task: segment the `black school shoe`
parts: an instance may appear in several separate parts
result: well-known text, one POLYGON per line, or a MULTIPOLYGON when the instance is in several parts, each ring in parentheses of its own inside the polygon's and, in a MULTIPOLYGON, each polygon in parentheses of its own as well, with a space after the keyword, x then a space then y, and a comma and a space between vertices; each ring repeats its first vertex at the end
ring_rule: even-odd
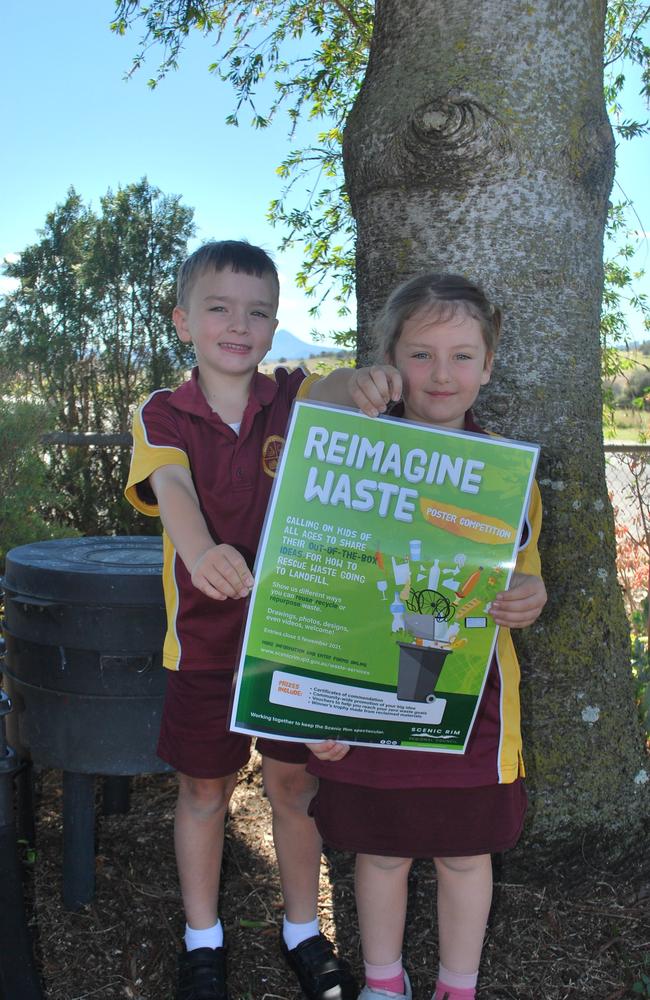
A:
POLYGON ((280 949, 283 956, 299 980, 304 996, 309 1000, 357 1000, 358 992, 357 985, 345 963, 338 959, 330 941, 322 934, 311 937, 300 943, 296 948, 289 950, 281 932, 280 937, 280 949))
POLYGON ((223 947, 215 949, 204 947, 188 951, 183 945, 183 950, 178 957, 178 983, 176 1000, 227 1000, 225 951, 223 947))

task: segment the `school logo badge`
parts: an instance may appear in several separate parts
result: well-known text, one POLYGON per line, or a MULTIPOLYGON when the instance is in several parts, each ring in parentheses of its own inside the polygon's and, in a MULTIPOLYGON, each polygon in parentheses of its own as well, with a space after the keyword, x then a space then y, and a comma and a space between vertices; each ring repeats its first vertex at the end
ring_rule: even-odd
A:
POLYGON ((265 440, 262 450, 262 466, 265 473, 272 478, 275 478, 280 457, 284 443, 284 438, 277 435, 271 435, 265 440))

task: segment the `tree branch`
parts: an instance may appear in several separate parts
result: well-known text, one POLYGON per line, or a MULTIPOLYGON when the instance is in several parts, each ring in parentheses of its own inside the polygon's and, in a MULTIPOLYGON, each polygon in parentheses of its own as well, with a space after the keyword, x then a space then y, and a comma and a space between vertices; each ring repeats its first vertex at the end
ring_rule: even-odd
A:
POLYGON ((604 67, 606 68, 620 58, 624 58, 631 44, 634 37, 643 24, 650 16, 650 5, 649 5, 628 34, 626 43, 623 49, 610 59, 604 62, 604 67))
POLYGON ((347 5, 339 0, 330 0, 348 20, 350 23, 364 40, 368 49, 372 33, 372 32, 367 29, 354 15, 347 5))

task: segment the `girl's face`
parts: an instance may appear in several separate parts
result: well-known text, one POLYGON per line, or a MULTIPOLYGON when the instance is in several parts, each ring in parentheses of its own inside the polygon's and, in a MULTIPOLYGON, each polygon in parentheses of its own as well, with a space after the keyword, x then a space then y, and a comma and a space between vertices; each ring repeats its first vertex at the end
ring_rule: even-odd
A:
POLYGON ((414 314, 404 323, 391 360, 401 373, 404 380, 403 397, 407 419, 440 427, 460 429, 464 427, 464 415, 474 402, 481 386, 489 381, 492 368, 493 354, 487 350, 479 322, 461 310, 449 320, 436 319, 434 310, 425 310, 414 314))

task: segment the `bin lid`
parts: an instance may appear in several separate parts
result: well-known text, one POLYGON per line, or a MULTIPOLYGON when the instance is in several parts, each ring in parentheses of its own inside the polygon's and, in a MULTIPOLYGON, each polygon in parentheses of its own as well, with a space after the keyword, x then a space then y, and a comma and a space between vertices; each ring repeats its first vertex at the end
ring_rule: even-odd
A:
POLYGON ((159 606, 162 601, 162 539, 157 536, 107 536, 57 539, 33 543, 13 548, 7 554, 3 586, 8 591, 39 599, 55 601, 60 603, 159 606))

